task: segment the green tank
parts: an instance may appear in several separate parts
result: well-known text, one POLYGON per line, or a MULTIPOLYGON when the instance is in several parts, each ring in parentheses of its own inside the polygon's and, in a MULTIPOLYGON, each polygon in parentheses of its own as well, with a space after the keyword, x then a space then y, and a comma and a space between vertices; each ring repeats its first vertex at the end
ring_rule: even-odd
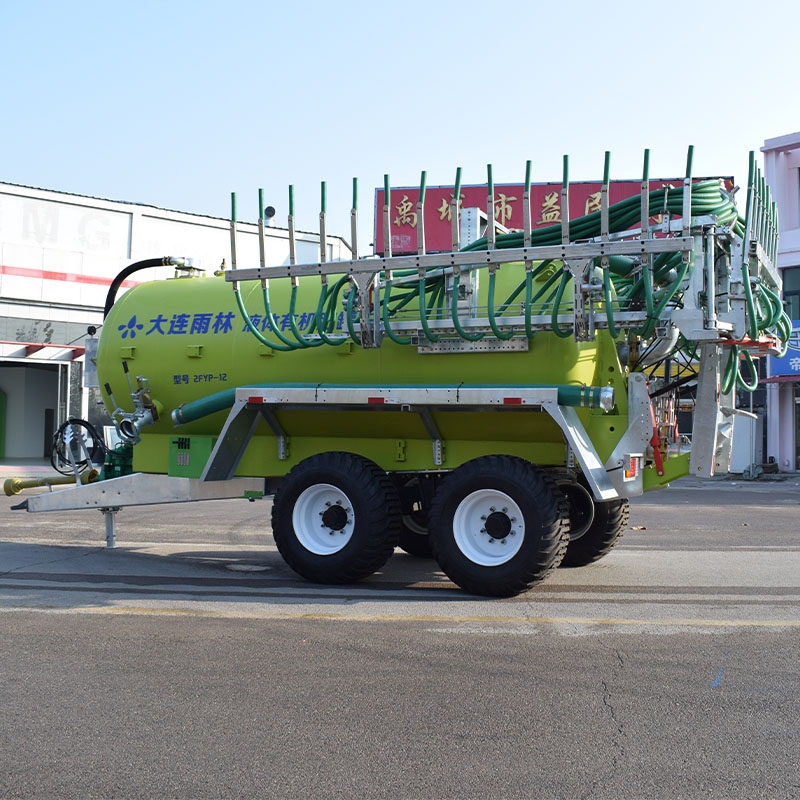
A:
MULTIPOLYGON (((141 440, 134 448, 134 470, 168 473, 170 443, 177 437, 218 436, 225 422, 235 387, 273 385, 443 386, 448 385, 574 387, 579 396, 582 387, 613 387, 617 403, 612 412, 587 408, 579 412, 602 458, 607 456, 627 426, 626 382, 609 332, 601 330, 593 341, 580 342, 548 332, 539 332, 519 350, 512 344, 495 349, 479 342, 470 349, 425 348, 384 339, 378 348, 362 348, 349 339, 337 346, 323 345, 279 351, 258 340, 244 323, 229 281, 221 275, 210 277, 180 277, 137 284, 118 299, 107 316, 98 347, 97 368, 109 412, 129 394, 128 375, 145 378, 158 420, 139 429, 141 440), (173 423, 189 407, 189 420, 177 429, 173 423)), ((257 430, 236 474, 278 476, 310 454, 329 450, 354 449, 386 469, 434 470, 429 434, 418 418, 402 412, 375 414, 372 410, 286 409, 276 411, 277 420, 292 440, 289 459, 277 459, 273 430, 264 422, 257 430)), ((502 451, 540 464, 564 464, 564 438, 557 424, 546 414, 506 414, 462 411, 440 414, 448 470, 474 457, 502 451)), ((309 330, 318 304, 319 280, 301 279, 295 303, 295 324, 301 333, 309 330)), ((273 281, 269 291, 276 327, 290 337, 288 282, 273 281)), ((265 323, 264 305, 258 285, 248 284, 241 293, 252 324, 280 343, 265 323)), ((331 337, 346 337, 346 309, 338 310, 331 337)), ((522 264, 498 280, 499 294, 518 280, 522 264)), ((413 308, 404 316, 419 318, 413 308)))

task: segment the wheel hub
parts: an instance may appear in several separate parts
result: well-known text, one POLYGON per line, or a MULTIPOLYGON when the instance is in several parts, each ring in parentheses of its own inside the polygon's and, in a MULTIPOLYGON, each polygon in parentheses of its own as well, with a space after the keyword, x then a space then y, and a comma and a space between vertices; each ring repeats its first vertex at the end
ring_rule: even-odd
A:
POLYGON ((503 540, 512 532, 512 524, 510 519, 505 512, 492 511, 486 519, 484 526, 486 532, 490 538, 503 540))
POLYGON ((322 525, 334 531, 340 531, 344 529, 348 521, 348 515, 344 508, 339 504, 335 504, 328 507, 322 514, 322 525))

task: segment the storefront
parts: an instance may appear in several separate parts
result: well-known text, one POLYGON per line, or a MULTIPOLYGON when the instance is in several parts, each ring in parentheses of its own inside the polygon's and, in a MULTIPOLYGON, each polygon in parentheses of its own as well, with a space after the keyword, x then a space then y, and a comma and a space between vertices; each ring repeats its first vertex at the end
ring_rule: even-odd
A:
MULTIPOLYGON (((770 454, 780 471, 800 471, 800 319, 794 319, 792 333, 786 355, 781 358, 769 357, 768 362, 769 376, 766 380, 768 398, 770 431, 775 434, 770 440, 770 454)), ((790 283, 796 274, 800 279, 800 267, 784 271, 784 278, 790 283)))
POLYGON ((785 308, 793 322, 793 330, 786 355, 782 358, 768 357, 767 398, 768 442, 767 457, 782 472, 800 472, 800 132, 765 141, 763 149, 765 174, 778 208, 780 221, 778 263, 783 283, 783 295, 785 308))

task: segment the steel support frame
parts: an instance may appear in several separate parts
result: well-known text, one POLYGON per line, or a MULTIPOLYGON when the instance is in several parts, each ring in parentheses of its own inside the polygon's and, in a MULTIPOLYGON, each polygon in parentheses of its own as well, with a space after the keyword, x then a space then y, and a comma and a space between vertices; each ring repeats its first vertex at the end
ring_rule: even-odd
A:
POLYGON ((649 399, 643 376, 633 375, 632 379, 638 401, 629 417, 628 429, 612 458, 604 466, 575 409, 558 403, 558 389, 552 388, 446 386, 442 387, 360 386, 337 385, 313 386, 305 385, 238 389, 234 403, 200 480, 216 482, 231 480, 262 417, 276 422, 271 426, 278 439, 278 458, 285 459, 284 441, 290 434, 277 426, 274 413, 279 408, 375 411, 400 411, 418 414, 432 442, 434 466, 443 467, 445 443, 431 413, 436 410, 473 412, 489 408, 515 413, 546 413, 559 425, 570 451, 577 457, 596 499, 605 501, 642 493, 641 474, 633 481, 626 481, 621 477, 622 453, 643 458, 651 432, 649 399), (503 404, 503 396, 514 396, 514 405, 503 404), (646 404, 646 414, 640 394, 643 387, 646 404))

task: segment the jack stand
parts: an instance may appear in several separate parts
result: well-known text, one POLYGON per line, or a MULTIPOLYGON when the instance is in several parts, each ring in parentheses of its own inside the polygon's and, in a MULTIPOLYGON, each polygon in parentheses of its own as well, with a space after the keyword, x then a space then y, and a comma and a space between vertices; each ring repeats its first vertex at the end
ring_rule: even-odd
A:
POLYGON ((106 545, 107 549, 112 549, 116 547, 116 515, 120 508, 121 507, 106 507, 100 509, 104 517, 106 537, 106 545))

